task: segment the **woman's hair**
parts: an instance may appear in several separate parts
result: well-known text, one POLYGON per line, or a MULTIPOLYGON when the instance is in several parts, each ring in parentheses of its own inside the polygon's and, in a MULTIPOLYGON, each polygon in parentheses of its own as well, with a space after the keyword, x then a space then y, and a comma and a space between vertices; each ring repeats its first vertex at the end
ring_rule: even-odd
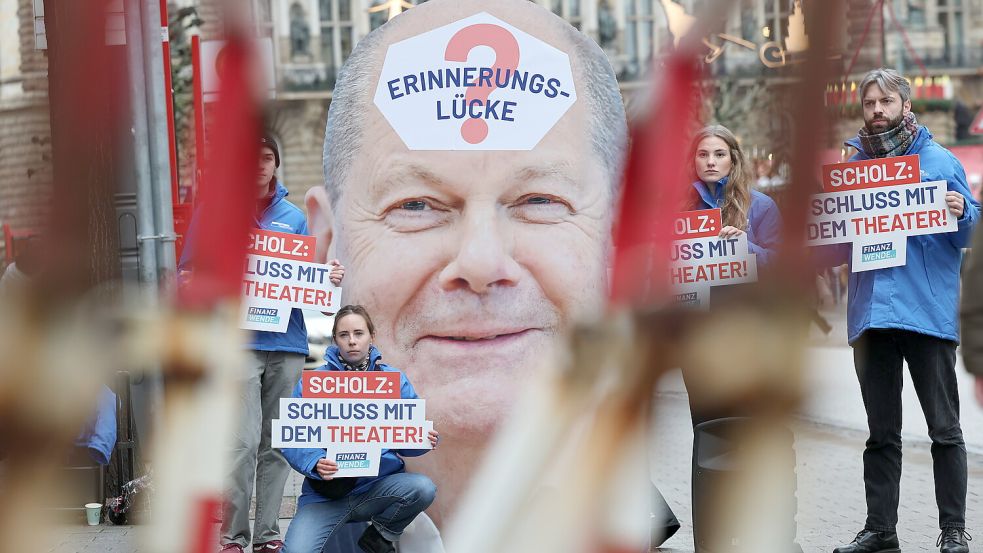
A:
POLYGON ((751 201, 750 183, 751 179, 751 168, 741 149, 736 137, 730 130, 721 125, 709 125, 700 130, 693 141, 691 152, 691 159, 695 160, 696 152, 700 142, 709 137, 718 137, 726 143, 730 151, 732 166, 725 192, 724 203, 722 207, 722 225, 727 226, 732 226, 742 230, 746 230, 751 201))
POLYGON ((368 331, 371 336, 374 336, 375 332, 374 325, 365 307, 361 305, 344 305, 335 315, 332 331, 332 339, 336 336, 338 323, 343 317, 354 314, 360 316, 365 320, 368 331))

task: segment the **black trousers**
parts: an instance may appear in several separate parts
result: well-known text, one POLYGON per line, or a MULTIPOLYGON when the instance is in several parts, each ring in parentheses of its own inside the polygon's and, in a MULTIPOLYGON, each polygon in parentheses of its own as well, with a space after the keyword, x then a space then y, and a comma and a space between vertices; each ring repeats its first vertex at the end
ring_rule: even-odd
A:
POLYGON ((940 527, 964 528, 967 487, 967 455, 959 420, 959 398, 955 372, 956 342, 909 331, 893 329, 873 329, 867 331, 853 344, 855 366, 868 419, 869 435, 863 457, 865 486, 868 514, 865 528, 875 531, 895 531, 898 519, 899 494, 902 465, 902 361, 907 360, 913 384, 927 422, 930 438, 940 527))

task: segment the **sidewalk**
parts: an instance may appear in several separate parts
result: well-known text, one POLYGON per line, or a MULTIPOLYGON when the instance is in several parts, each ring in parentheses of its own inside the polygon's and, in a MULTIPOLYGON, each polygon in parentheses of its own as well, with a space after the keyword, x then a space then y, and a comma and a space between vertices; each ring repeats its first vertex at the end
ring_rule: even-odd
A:
MULTIPOLYGON (((795 424, 798 480, 798 537, 805 553, 830 553, 834 547, 850 541, 861 528, 865 517, 861 454, 866 434, 857 431, 835 428, 803 420, 795 424)), ((659 392, 655 417, 658 442, 653 453, 653 477, 682 523, 682 529, 660 551, 693 552, 690 500, 690 456, 692 437, 686 396, 676 391, 659 392)), ((930 453, 927 443, 908 441, 905 445, 899 530, 903 551, 938 551, 934 546, 938 534, 930 453)), ((137 553, 140 528, 104 526, 91 528, 80 526, 62 528, 59 546, 44 550, 54 553, 137 553)), ((967 525, 971 531, 983 528, 983 502, 980 497, 983 480, 983 456, 970 454, 970 483, 967 525)), ((280 526, 285 530, 290 519, 283 519, 280 526)))
MULTIPOLYGON (((841 311, 823 313, 834 328, 828 337, 824 337, 813 328, 813 347, 809 349, 808 378, 811 393, 808 402, 803 408, 802 413, 805 418, 833 426, 853 429, 866 432, 866 417, 853 366, 852 350, 846 343, 846 311, 841 311)), ((960 352, 957 356, 956 374, 958 379, 961 414, 961 424, 968 451, 983 455, 983 410, 974 399, 974 378, 966 372, 960 352)), ((927 427, 908 372, 905 366, 903 394, 903 428, 902 435, 904 440, 928 443, 927 427)))
MULTIPOLYGON (((866 512, 862 476, 862 453, 866 433, 834 428, 803 420, 795 424, 798 484, 798 540, 805 553, 830 553, 835 547, 850 541, 863 526, 866 512)), ((686 396, 675 392, 664 392, 659 394, 656 414, 656 430, 660 443, 654 452, 653 478, 682 523, 682 529, 660 551, 693 552, 690 498, 690 452, 692 448, 692 436, 686 396)), ((909 441, 904 445, 904 467, 902 481, 899 533, 902 551, 939 551, 934 545, 939 533, 934 497, 932 466, 928 444, 909 441)), ((970 532, 983 527, 983 503, 979 500, 983 479, 983 456, 970 454, 967 523, 970 532)))
MULTIPOLYGON (((813 327, 806 369, 810 393, 795 422, 798 483, 798 537, 805 553, 830 553, 834 547, 849 542, 863 526, 866 511, 863 484, 862 452, 867 435, 866 416, 853 367, 852 349, 847 345, 845 309, 822 313, 834 328, 827 337, 813 327)), ((654 452, 653 478, 683 523, 683 529, 666 544, 664 551, 693 551, 690 500, 690 452, 693 447, 686 395, 678 370, 660 382, 655 433, 663 445, 654 452), (681 460, 678 451, 688 452, 681 460)), ((903 395, 903 419, 904 459, 899 517, 899 532, 903 551, 939 551, 934 545, 939 533, 930 447, 926 425, 906 367, 903 395)), ((967 507, 967 529, 983 529, 983 505, 980 500, 983 489, 983 411, 973 397, 973 378, 965 372, 960 356, 956 369, 960 389, 962 426, 969 454, 969 485, 967 507)))

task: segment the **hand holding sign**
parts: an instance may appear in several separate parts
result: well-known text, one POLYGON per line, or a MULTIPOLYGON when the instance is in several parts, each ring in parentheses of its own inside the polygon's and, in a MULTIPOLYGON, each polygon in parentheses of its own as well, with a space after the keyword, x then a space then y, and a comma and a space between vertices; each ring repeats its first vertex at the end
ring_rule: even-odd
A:
POLYGON ((420 399, 401 399, 400 373, 387 371, 319 371, 305 372, 302 378, 303 397, 280 399, 280 418, 272 421, 272 446, 279 448, 326 448, 326 457, 318 462, 315 470, 322 477, 377 476, 382 449, 433 449, 439 442, 439 435, 425 416, 425 401, 420 399))
POLYGON ((318 460, 315 466, 315 472, 324 480, 329 480, 333 479, 334 475, 338 472, 339 468, 337 463, 327 458, 323 458, 318 460))
POLYGON ((962 217, 964 210, 964 199, 961 193, 951 191, 947 191, 945 197, 946 204, 953 215, 958 218, 962 217))
POLYGON ((340 285, 345 273, 345 268, 338 259, 333 259, 328 262, 328 264, 331 268, 329 276, 329 281, 336 287, 340 285))
POLYGON ((756 256, 749 252, 746 232, 733 226, 723 226, 721 209, 684 212, 675 221, 674 230, 677 240, 673 243, 670 267, 670 280, 676 291, 676 302, 704 307, 708 305, 710 287, 757 281, 756 256))
POLYGON ((907 236, 952 232, 958 228, 957 218, 962 215, 965 200, 960 194, 947 191, 946 181, 921 182, 919 156, 912 155, 827 165, 823 167, 824 193, 812 196, 810 203, 810 219, 807 229, 807 244, 813 246, 851 242, 853 249, 852 270, 855 272, 906 265, 907 236))
POLYGON ((243 278, 243 299, 239 328, 272 332, 283 332, 287 331, 292 308, 303 308, 332 313, 337 310, 341 300, 341 290, 339 286, 346 270, 336 258, 325 265, 313 263, 316 247, 315 237, 255 229, 250 232, 247 258, 243 278))
POLYGON ((720 233, 718 237, 726 239, 729 238, 733 238, 747 233, 744 231, 733 226, 724 226, 720 233))

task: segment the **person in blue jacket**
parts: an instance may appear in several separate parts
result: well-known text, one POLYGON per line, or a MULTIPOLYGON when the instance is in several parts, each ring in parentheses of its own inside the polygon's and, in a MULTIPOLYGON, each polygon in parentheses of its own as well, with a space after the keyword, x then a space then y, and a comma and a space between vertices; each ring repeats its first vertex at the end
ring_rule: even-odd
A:
MULTIPOLYGON (((746 235, 749 252, 755 255, 759 273, 767 270, 767 266, 774 261, 781 240, 782 220, 778 206, 769 196, 751 188, 752 180, 751 167, 734 133, 722 125, 708 125, 696 134, 691 148, 695 180, 692 184, 691 195, 683 208, 690 210, 721 209, 722 227, 719 234, 721 238, 733 238, 746 235)), ((718 394, 708 392, 704 381, 707 373, 694 366, 682 366, 682 372, 689 399, 694 435, 708 425, 723 425, 734 417, 761 418, 754 411, 737 404, 722 404, 718 394)), ((729 487, 728 483, 710 484, 696 462, 702 455, 698 448, 705 447, 695 436, 692 469, 692 502, 695 543, 697 550, 703 549, 709 537, 706 529, 698 525, 708 523, 714 515, 710 506, 718 502, 720 490, 729 487)), ((788 524, 788 551, 801 551, 795 543, 795 510, 793 486, 789 483, 788 524)), ((789 441, 789 462, 784 473, 775 472, 773 476, 794 483, 794 452, 789 441)), ((718 482, 729 482, 737 475, 737 471, 718 475, 718 482)), ((711 310, 720 299, 719 287, 713 293, 718 299, 711 302, 711 310)))
MULTIPOLYGON (((692 153, 696 180, 692 184, 692 192, 683 208, 690 210, 721 209, 722 221, 721 238, 731 238, 746 234, 749 252, 755 255, 759 272, 773 260, 780 242, 782 221, 778 206, 769 196, 751 188, 751 168, 733 132, 721 125, 710 125, 701 129, 693 139, 692 153)), ((724 412, 709 401, 701 391, 701 385, 684 367, 683 376, 689 395, 693 427, 707 421, 735 415, 731 412, 724 412)))
MULTIPOLYGON (((902 462, 902 362, 906 361, 929 428, 941 532, 937 545, 942 553, 968 553, 965 529, 965 512, 967 488, 967 456, 959 418, 959 398, 954 367, 959 336, 957 310, 960 282, 961 249, 968 246, 981 209, 968 190, 964 169, 954 155, 934 141, 928 129, 918 124, 911 110, 911 84, 895 70, 878 68, 868 73, 861 82, 860 93, 865 124, 857 136, 845 143, 858 150, 851 161, 917 154, 920 160, 922 182, 946 180, 948 191, 945 198, 949 211, 959 220, 956 232, 908 237, 905 266, 850 273, 848 289, 848 339, 854 350, 855 366, 868 419, 869 436, 863 458, 868 520, 851 544, 834 549, 834 553, 900 552, 896 530, 902 462)), ((826 266, 840 265, 851 261, 851 244, 823 247, 817 252, 826 266)))
POLYGON ((778 206, 769 196, 751 188, 752 175, 750 166, 734 134, 727 128, 721 125, 709 125, 700 130, 694 140, 694 163, 697 179, 692 185, 696 196, 688 208, 693 210, 714 209, 718 208, 722 210, 723 227, 720 233, 721 238, 730 238, 746 234, 750 253, 755 254, 758 267, 768 265, 773 259, 780 240, 782 221, 778 206))
MULTIPOLYGON (((271 446, 271 421, 278 416, 280 398, 289 396, 295 383, 299 380, 308 351, 307 335, 302 310, 294 308, 291 312, 287 331, 282 333, 262 331, 254 331, 247 346, 249 350, 249 365, 243 369, 238 414, 224 508, 221 538, 222 551, 228 553, 242 553, 252 540, 254 553, 277 553, 284 548, 278 521, 284 488, 290 469, 282 454, 271 446), (256 502, 255 519, 251 536, 249 510, 255 483, 256 502)), ((303 235, 309 235, 305 214, 286 199, 288 191, 277 179, 275 173, 280 164, 279 148, 269 133, 259 138, 260 154, 255 191, 257 202, 255 226, 261 229, 303 235)), ((197 255, 207 255, 206 246, 195 242, 197 222, 213 206, 199 206, 189 230, 179 267, 179 280, 193 279, 194 260, 197 255)), ((329 278, 336 287, 344 276, 344 267, 336 260, 331 260, 332 269, 329 278)))
MULTIPOLYGON (((358 541, 358 545, 367 553, 393 553, 395 544, 408 524, 432 503, 436 494, 436 487, 428 477, 422 474, 405 472, 403 457, 424 455, 428 449, 382 450, 378 477, 334 478, 339 466, 326 457, 326 450, 320 448, 302 449, 283 449, 284 455, 292 467, 305 476, 297 512, 288 529, 285 550, 290 553, 324 553, 329 540, 339 526, 348 522, 371 522, 358 541)), ((366 309, 359 305, 345 305, 335 316, 333 332, 334 345, 325 352, 326 364, 316 370, 331 371, 383 371, 399 373, 401 399, 418 399, 414 388, 402 372, 381 362, 382 355, 372 343, 375 328, 366 309)), ((439 434, 432 430, 428 436, 431 446, 437 448, 439 434)), ((304 397, 299 381, 294 390, 293 397, 304 397)))

